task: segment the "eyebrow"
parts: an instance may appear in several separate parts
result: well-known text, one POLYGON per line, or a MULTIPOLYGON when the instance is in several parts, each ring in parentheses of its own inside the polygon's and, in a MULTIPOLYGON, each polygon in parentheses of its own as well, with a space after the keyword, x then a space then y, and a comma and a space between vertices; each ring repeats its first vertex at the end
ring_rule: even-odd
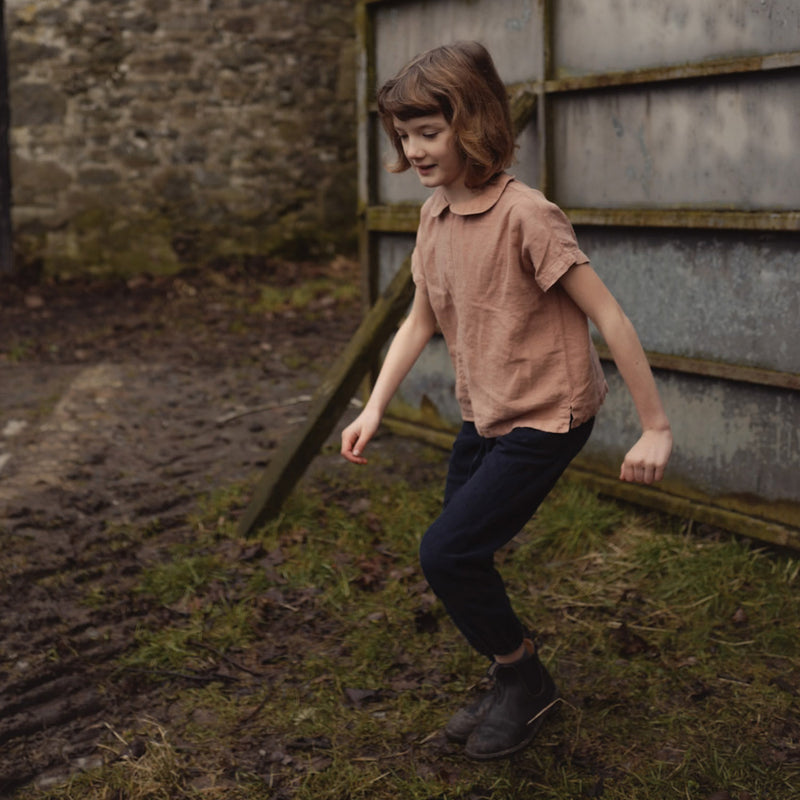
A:
POLYGON ((400 125, 394 125, 394 130, 398 133, 406 132, 409 128, 414 129, 434 128, 438 128, 442 126, 441 120, 432 120, 421 122, 415 122, 413 119, 400 125))

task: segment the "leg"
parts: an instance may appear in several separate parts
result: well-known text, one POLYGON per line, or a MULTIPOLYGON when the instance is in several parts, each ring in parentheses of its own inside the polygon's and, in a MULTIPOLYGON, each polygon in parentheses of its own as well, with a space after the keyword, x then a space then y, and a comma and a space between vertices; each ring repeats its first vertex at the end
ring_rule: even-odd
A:
POLYGON ((454 443, 449 462, 444 494, 443 507, 447 507, 458 492, 468 481, 480 464, 487 451, 487 443, 494 440, 486 440, 478 434, 472 422, 464 422, 454 443))
MULTIPOLYGON (((427 531, 421 543, 420 556, 424 574, 456 624, 473 647, 488 657, 515 653, 523 639, 523 627, 511 608, 502 580, 494 565, 494 553, 512 539, 530 518, 566 467, 588 438, 592 424, 587 423, 568 433, 552 434, 521 427, 496 440, 487 440, 486 453, 473 473, 450 493, 450 499, 440 516, 427 531)), ((457 473, 463 477, 463 466, 457 473)))
MULTIPOLYGON (((455 713, 445 726, 445 733, 452 741, 467 743, 466 752, 470 757, 481 760, 506 756, 526 746, 533 738, 558 694, 555 684, 538 658, 532 641, 523 638, 522 626, 511 608, 503 584, 493 567, 493 553, 522 527, 588 437, 592 426, 590 422, 572 435, 549 435, 534 431, 516 431, 510 446, 508 440, 484 440, 466 425, 456 442, 451 459, 445 496, 445 516, 453 498, 457 496, 456 505, 475 510, 475 502, 469 496, 472 491, 495 500, 488 505, 511 511, 511 524, 504 530, 502 525, 492 525, 486 538, 489 556, 479 568, 486 572, 499 600, 497 610, 506 614, 504 642, 522 642, 516 647, 490 644, 490 639, 479 639, 468 624, 459 624, 456 609, 459 603, 443 597, 446 607, 473 646, 484 654, 494 656, 493 672, 495 683, 493 691, 455 713), (515 456, 518 446, 544 437, 543 445, 521 460, 515 456), (483 474, 491 476, 490 489, 480 485, 483 474), (508 477, 520 477, 527 486, 519 487, 508 477), (552 453, 553 444, 567 445, 552 453), (503 490, 512 487, 509 501, 503 490), (483 470, 484 461, 488 462, 488 468, 483 470)), ((459 585, 458 575, 435 586, 433 577, 448 560, 446 543, 451 539, 446 536, 435 539, 432 533, 438 523, 447 522, 440 518, 426 535, 421 552, 423 567, 432 586, 443 596, 442 585, 459 585)), ((469 528, 472 510, 463 515, 452 513, 461 527, 469 528)), ((474 516, 471 523, 484 530, 485 522, 474 516)), ((493 507, 486 516, 493 521, 498 519, 493 507)))

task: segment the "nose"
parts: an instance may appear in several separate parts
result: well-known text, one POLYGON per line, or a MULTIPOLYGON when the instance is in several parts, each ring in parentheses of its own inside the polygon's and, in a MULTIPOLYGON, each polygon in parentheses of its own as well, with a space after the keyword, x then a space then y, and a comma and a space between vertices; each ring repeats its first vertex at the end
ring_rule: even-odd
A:
POLYGON ((405 143, 405 153, 407 158, 411 161, 415 161, 424 157, 424 150, 421 141, 418 137, 409 136, 405 143))

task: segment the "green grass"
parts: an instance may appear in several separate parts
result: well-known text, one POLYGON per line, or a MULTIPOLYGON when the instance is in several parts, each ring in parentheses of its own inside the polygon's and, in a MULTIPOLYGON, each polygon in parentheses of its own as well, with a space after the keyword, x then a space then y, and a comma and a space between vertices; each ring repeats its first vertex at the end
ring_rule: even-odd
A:
POLYGON ((290 310, 300 313, 309 318, 313 318, 323 310, 341 302, 353 302, 359 295, 360 290, 356 282, 337 280, 327 277, 308 280, 293 286, 262 286, 260 297, 252 310, 261 313, 278 313, 290 310))
POLYGON ((170 611, 161 624, 138 632, 136 647, 119 666, 165 686, 172 709, 169 722, 151 720, 108 738, 113 763, 54 790, 21 792, 25 800, 144 800, 148 798, 263 798, 404 800, 545 798, 563 800, 587 797, 704 800, 721 791, 734 800, 790 800, 800 784, 800 561, 794 556, 766 551, 708 528, 693 533, 676 521, 636 511, 600 497, 577 484, 563 482, 499 561, 518 612, 539 634, 541 652, 561 687, 563 701, 532 747, 511 760, 480 765, 466 761, 458 747, 444 742, 440 727, 484 674, 486 664, 465 646, 422 579, 417 564, 418 539, 440 506, 440 482, 423 480, 414 488, 393 474, 392 464, 385 470, 334 469, 306 479, 276 520, 245 541, 237 539, 233 520, 247 493, 237 486, 208 498, 187 542, 142 577, 140 593, 170 611), (128 751, 132 739, 146 743, 134 758, 128 751))

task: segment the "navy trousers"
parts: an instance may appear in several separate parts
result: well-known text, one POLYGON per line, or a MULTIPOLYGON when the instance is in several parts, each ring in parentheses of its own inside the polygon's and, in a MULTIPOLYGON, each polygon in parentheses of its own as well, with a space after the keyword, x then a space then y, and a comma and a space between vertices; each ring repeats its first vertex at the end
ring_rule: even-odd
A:
POLYGON ((446 483, 443 511, 426 532, 420 544, 420 563, 428 582, 461 632, 475 649, 486 656, 511 653, 522 643, 524 628, 511 606, 503 581, 494 564, 494 554, 514 537, 528 521, 571 461, 588 440, 595 420, 591 420, 566 433, 556 434, 529 428, 517 428, 506 435, 493 439, 481 437, 471 422, 464 423, 453 446, 446 483))

